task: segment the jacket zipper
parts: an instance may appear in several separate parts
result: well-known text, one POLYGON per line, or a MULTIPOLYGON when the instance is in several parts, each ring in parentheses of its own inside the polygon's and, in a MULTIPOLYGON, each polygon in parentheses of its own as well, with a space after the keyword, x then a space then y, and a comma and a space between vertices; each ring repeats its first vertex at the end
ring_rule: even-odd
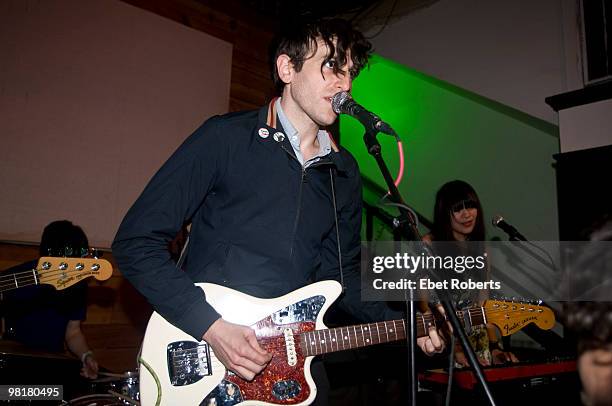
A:
POLYGON ((302 168, 301 172, 300 183, 298 194, 297 209, 291 239, 290 258, 294 257, 293 256, 294 250, 295 240, 297 233, 297 229, 301 213, 302 199, 302 195, 303 185, 306 178, 306 170, 310 168, 324 165, 330 163, 327 161, 323 162, 319 161, 312 164, 308 166, 308 168, 304 167, 298 159, 292 154, 288 150, 283 144, 281 147, 290 157, 298 162, 302 168))

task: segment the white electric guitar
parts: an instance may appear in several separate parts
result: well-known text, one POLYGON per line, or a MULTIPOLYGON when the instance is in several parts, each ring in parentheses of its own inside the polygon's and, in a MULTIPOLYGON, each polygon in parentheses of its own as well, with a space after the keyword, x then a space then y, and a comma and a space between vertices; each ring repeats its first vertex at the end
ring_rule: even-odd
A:
MULTIPOLYGON (((225 368, 205 341, 196 342, 193 338, 169 323, 157 313, 153 314, 148 324, 142 347, 140 375, 140 399, 142 405, 203 405, 207 406, 256 405, 309 405, 316 397, 316 387, 310 373, 310 364, 315 355, 404 339, 406 335, 404 320, 398 320, 327 329, 322 320, 326 311, 341 293, 341 286, 336 281, 322 281, 299 289, 281 297, 272 299, 256 298, 222 286, 204 283, 196 284, 205 291, 207 300, 226 321, 252 327, 261 346, 274 355, 267 367, 250 382, 242 379, 225 368)), ((483 307, 457 312, 464 324, 477 325, 492 323, 499 327, 503 335, 513 334, 533 321, 542 329, 551 329, 555 323, 553 312, 546 307, 522 303, 488 300, 483 307)), ((426 336, 429 327, 434 326, 436 321, 431 314, 417 314, 417 336, 426 336)))

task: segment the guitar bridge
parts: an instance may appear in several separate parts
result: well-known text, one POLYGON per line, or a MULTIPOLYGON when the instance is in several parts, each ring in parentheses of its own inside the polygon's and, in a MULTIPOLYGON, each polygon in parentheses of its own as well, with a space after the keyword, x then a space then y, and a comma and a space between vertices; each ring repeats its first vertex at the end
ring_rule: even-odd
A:
POLYGON ((180 341, 168 344, 167 349, 167 361, 170 381, 173 386, 185 386, 196 382, 202 379, 203 377, 212 375, 212 369, 209 346, 204 342, 199 343, 192 341, 180 341))

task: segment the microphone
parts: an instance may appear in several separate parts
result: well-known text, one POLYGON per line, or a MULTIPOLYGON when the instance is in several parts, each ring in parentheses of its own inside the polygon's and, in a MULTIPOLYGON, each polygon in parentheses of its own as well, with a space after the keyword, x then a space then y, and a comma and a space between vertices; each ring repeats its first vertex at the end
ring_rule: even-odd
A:
POLYGON ((395 132, 390 125, 381 120, 380 118, 363 107, 356 102, 354 100, 349 93, 345 91, 341 91, 334 95, 331 102, 333 111, 337 114, 347 114, 359 120, 364 127, 369 131, 372 130, 390 135, 396 136, 395 132))
POLYGON ((492 220, 492 225, 502 230, 510 236, 510 240, 528 241, 517 229, 505 221, 501 215, 495 215, 492 220))

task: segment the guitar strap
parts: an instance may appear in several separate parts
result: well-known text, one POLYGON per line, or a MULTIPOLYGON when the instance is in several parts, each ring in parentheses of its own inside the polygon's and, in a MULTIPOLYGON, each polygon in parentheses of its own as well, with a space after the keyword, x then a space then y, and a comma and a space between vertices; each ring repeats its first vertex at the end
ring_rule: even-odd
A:
POLYGON ((334 212, 334 216, 335 224, 337 245, 338 261, 340 276, 340 281, 343 293, 346 289, 344 283, 343 270, 340 237, 337 208, 336 197, 334 182, 333 170, 331 167, 329 170, 330 175, 330 179, 332 198, 334 212))
POLYGON ((185 242, 181 250, 181 252, 176 264, 177 269, 182 269, 182 266, 184 262, 186 256, 187 248, 189 244, 190 238, 190 227, 188 227, 187 229, 186 227, 187 235, 185 239, 185 242))

